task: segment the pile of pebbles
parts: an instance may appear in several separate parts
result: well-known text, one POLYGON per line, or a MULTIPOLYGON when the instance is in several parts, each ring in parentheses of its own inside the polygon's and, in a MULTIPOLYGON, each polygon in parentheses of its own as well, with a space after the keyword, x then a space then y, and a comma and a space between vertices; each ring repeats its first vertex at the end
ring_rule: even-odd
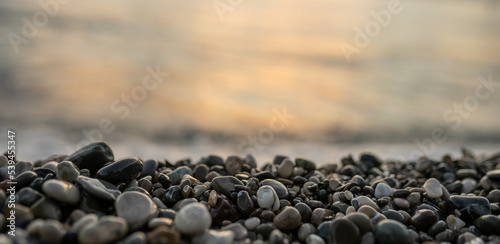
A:
POLYGON ((33 163, 16 161, 16 204, 14 209, 8 207, 6 158, 0 155, 0 230, 0 243, 218 243, 307 243, 311 244, 332 243, 352 244, 389 243, 500 243, 500 152, 488 158, 480 158, 463 148, 463 157, 457 160, 445 155, 439 162, 422 157, 416 162, 383 162, 372 154, 364 153, 356 160, 349 156, 341 159, 339 163, 329 163, 319 167, 312 161, 302 158, 291 159, 285 156, 276 156, 273 161, 259 168, 252 156, 230 156, 225 159, 212 154, 195 163, 188 159, 172 163, 165 160, 146 160, 130 157, 115 160, 112 150, 106 143, 99 142, 85 146, 71 155, 56 155, 33 163), (16 236, 8 235, 7 218, 11 210, 16 212, 16 236))

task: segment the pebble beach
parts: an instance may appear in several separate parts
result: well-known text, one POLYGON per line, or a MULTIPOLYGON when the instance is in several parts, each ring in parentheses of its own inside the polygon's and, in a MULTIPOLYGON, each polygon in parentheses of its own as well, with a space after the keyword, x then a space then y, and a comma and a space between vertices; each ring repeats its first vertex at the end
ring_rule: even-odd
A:
POLYGON ((500 152, 480 157, 464 148, 461 157, 444 156, 440 159, 421 158, 411 162, 399 162, 385 161, 370 152, 352 156, 347 152, 346 156, 333 163, 315 162, 301 157, 293 158, 283 155, 276 155, 271 162, 257 162, 252 155, 222 157, 214 154, 206 156, 197 161, 186 159, 175 162, 134 157, 116 158, 110 146, 103 142, 96 142, 79 149, 71 155, 54 155, 32 162, 15 160, 15 180, 9 180, 8 158, 0 154, 0 231, 0 243, 120 243, 125 244, 158 243, 302 243, 315 244, 330 243, 363 244, 386 243, 404 244, 417 243, 500 243, 500 152), (15 185, 15 195, 10 194, 11 187, 15 185))

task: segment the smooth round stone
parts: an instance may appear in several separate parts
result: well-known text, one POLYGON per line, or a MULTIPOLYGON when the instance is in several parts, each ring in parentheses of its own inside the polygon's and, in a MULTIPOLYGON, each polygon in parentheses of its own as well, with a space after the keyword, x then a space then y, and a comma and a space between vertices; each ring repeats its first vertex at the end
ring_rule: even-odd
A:
POLYGON ((274 189, 270 186, 263 186, 261 187, 260 187, 256 194, 257 198, 258 205, 262 208, 265 209, 269 209, 273 211, 274 211, 278 210, 280 206, 279 203, 279 198, 276 193, 274 189))
POLYGON ((96 142, 83 147, 78 150, 63 160, 64 161, 69 161, 73 163, 80 169, 88 169, 92 173, 96 172, 106 163, 114 161, 114 156, 112 151, 110 147, 106 143, 102 142, 96 142))
POLYGON ((369 198, 365 196, 359 196, 357 197, 352 199, 351 201, 351 205, 358 209, 363 206, 366 205, 367 205, 378 211, 380 211, 380 209, 378 205, 372 200, 369 198))
POLYGON ((49 169, 53 171, 56 172, 56 170, 58 163, 56 162, 49 162, 45 164, 40 168, 49 169))
POLYGON ((484 215, 491 214, 491 209, 490 204, 487 198, 482 197, 470 196, 452 196, 448 199, 448 203, 451 207, 453 209, 459 210, 461 214, 460 218, 467 222, 472 222, 476 219, 484 215))
POLYGON ((421 204, 421 197, 420 193, 414 192, 412 193, 406 198, 410 204, 411 207, 417 206, 421 204))
POLYGON ((377 243, 394 244, 414 244, 413 238, 409 232, 405 225, 404 225, 399 222, 392 220, 384 220, 380 222, 375 226, 374 233, 375 239, 377 243))
POLYGON ((47 219, 53 219, 60 220, 62 216, 62 212, 58 205, 53 201, 48 198, 44 197, 43 197, 31 206, 31 211, 36 218, 47 219))
POLYGON ((245 227, 249 230, 251 231, 255 229, 261 222, 259 218, 255 217, 253 217, 246 219, 244 222, 245 227))
MULTIPOLYGON (((245 213, 249 213, 253 211, 254 209, 254 204, 252 199, 247 191, 240 191, 237 196, 237 208, 240 212, 245 213)), ((237 236, 236 239, 238 239, 237 236)))
POLYGON ((195 235, 203 233, 210 226, 212 222, 212 218, 207 208, 204 204, 198 203, 193 203, 188 205, 183 208, 178 212, 176 214, 174 222, 177 229, 182 233, 188 235, 195 235))
POLYGON ((245 185, 239 180, 233 176, 220 176, 214 178, 211 183, 211 187, 217 191, 219 193, 221 193, 229 197, 230 197, 231 193, 235 191, 236 191, 235 186, 236 185, 245 185))
POLYGON ((217 203, 218 198, 217 193, 215 190, 211 190, 209 195, 208 202, 210 206, 215 207, 217 203))
MULTIPOLYGON (((26 230, 30 236, 35 236, 39 235, 40 230, 43 225, 44 225, 45 221, 41 219, 36 219, 32 221, 31 221, 27 227, 26 226, 26 230)), ((4 217, 3 214, 2 217, 4 217)))
POLYGON ((298 157, 295 159, 295 163, 297 167, 300 167, 308 171, 312 171, 316 170, 316 164, 313 162, 309 160, 302 158, 298 157))
POLYGON ((427 209, 422 209, 417 211, 416 211, 414 216, 411 219, 411 224, 415 226, 417 229, 421 230, 425 230, 439 220, 438 219, 438 218, 434 212, 434 211, 427 209))
POLYGON ((187 199, 183 199, 175 204, 174 205, 172 208, 174 211, 178 211, 183 208, 189 204, 193 203, 197 203, 198 201, 197 199, 193 198, 185 198, 187 199))
POLYGON ((98 221, 94 223, 85 226, 78 234, 78 238, 79 242, 83 244, 104 243, 108 243, 116 241, 120 239, 126 235, 128 231, 127 223, 124 219, 120 217, 110 216, 105 216, 98 221))
POLYGON ((77 187, 70 183, 60 180, 50 180, 42 183, 42 189, 45 194, 50 197, 54 199, 63 203, 71 204, 75 204, 79 202, 80 196, 80 192, 77 187))
POLYGON ((6 156, 2 155, 0 155, 0 167, 8 166, 8 158, 6 156))
POLYGON ((33 169, 33 164, 32 162, 18 161, 15 165, 15 177, 16 177, 25 172, 30 171, 33 169))
POLYGON ((375 189, 375 193, 374 194, 377 199, 379 199, 386 196, 390 196, 393 192, 393 190, 390 186, 385 183, 381 182, 382 183, 378 183, 375 189))
POLYGON ((301 222, 301 216, 298 210, 293 207, 286 207, 274 218, 273 222, 278 229, 283 230, 293 230, 300 226, 301 222))
POLYGON ((333 219, 331 226, 330 224, 329 229, 329 243, 348 244, 359 244, 361 236, 358 227, 354 223, 347 219, 343 218, 333 219))
POLYGON ((146 234, 144 232, 138 231, 130 235, 126 238, 123 240, 123 244, 146 244, 147 242, 146 238, 146 234))
POLYGON ((454 242, 455 240, 455 235, 453 231, 451 230, 446 230, 436 235, 435 239, 439 242, 454 242))
POLYGON ((59 243, 62 239, 65 232, 63 225, 58 221, 54 220, 47 220, 41 227, 39 232, 42 243, 59 243))
POLYGON ((172 206, 173 205, 181 200, 182 200, 182 189, 178 186, 171 186, 167 191, 164 197, 164 200, 165 204, 172 206))
POLYGON ((477 181, 473 179, 469 178, 468 178, 461 180, 462 185, 462 189, 461 193, 463 193, 467 194, 472 192, 476 189, 477 183, 477 181))
POLYGON ((120 191, 116 190, 109 189, 104 186, 103 183, 96 179, 91 178, 84 176, 79 176, 76 181, 85 191, 94 196, 100 199, 106 200, 109 201, 114 201, 121 193, 120 191))
POLYGON ((37 177, 37 174, 32 171, 27 171, 17 176, 14 181, 17 182, 16 187, 18 189, 20 189, 30 185, 37 177))
MULTIPOLYGON (((16 221, 16 226, 23 227, 27 226, 32 220, 36 217, 30 208, 24 206, 19 204, 17 204, 14 209, 6 208, 5 210, 7 214, 7 211, 14 210, 16 218, 15 223, 16 221)), ((5 216, 1 213, 0 216, 3 220, 0 220, 0 224, 3 226, 1 227, 6 226, 8 220, 6 219, 11 216, 5 216)))
POLYGON ((193 238, 192 243, 217 244, 232 244, 234 241, 234 233, 231 231, 219 231, 211 230, 207 232, 206 232, 202 235, 196 236, 198 237, 193 238))
POLYGON ((187 174, 192 176, 193 175, 193 171, 189 168, 185 166, 183 166, 176 168, 176 169, 168 174, 167 175, 171 181, 171 184, 174 185, 179 185, 181 181, 183 176, 187 174))
POLYGON ((320 208, 315 208, 312 214, 312 223, 316 224, 314 225, 319 225, 323 220, 324 218, 332 215, 333 213, 333 211, 328 209, 320 208))
POLYGON ((491 191, 490 192, 487 196, 487 200, 488 199, 490 203, 496 203, 500 202, 500 190, 496 189, 491 191))
POLYGON ((315 234, 313 234, 309 235, 306 239, 306 243, 309 244, 325 244, 324 240, 319 236, 315 234))
POLYGON ((237 240, 242 240, 246 238, 248 233, 247 234, 247 229, 240 223, 232 223, 234 224, 230 224, 221 228, 221 230, 226 231, 224 230, 231 231, 234 233, 234 239, 237 240))
POLYGON ((276 180, 272 179, 267 179, 261 182, 262 187, 263 186, 268 185, 272 187, 275 191, 279 198, 282 199, 286 198, 288 195, 288 189, 280 182, 276 180))
POLYGON ((486 173, 487 178, 493 181, 499 181, 500 179, 500 169, 497 169, 489 171, 486 173))
POLYGON ((201 197, 204 192, 208 189, 206 185, 198 185, 193 188, 193 195, 196 199, 197 198, 201 197))
POLYGON ((447 223, 441 220, 437 222, 430 227, 427 233, 429 234, 427 235, 434 237, 441 232, 442 232, 447 229, 447 223))
POLYGON ((206 177, 210 170, 209 167, 203 164, 199 164, 197 165, 196 165, 193 171, 193 177, 194 177, 200 181, 202 181, 202 182, 206 180, 206 177))
POLYGON ((153 218, 157 216, 157 207, 155 203, 146 195, 142 193, 133 191, 128 191, 130 192, 125 192, 118 197, 115 202, 115 208, 118 216, 126 220, 128 224, 129 230, 134 230, 139 228, 153 218))
POLYGON ((56 175, 57 179, 65 181, 72 183, 75 183, 77 178, 80 174, 79 170, 76 167, 72 162, 68 161, 64 161, 60 163, 59 163, 56 168, 56 175))
POLYGON ((440 198, 443 194, 443 193, 440 182, 436 179, 434 178, 430 178, 424 183, 423 187, 426 192, 428 197, 431 198, 440 198))
POLYGON ((398 212, 394 210, 391 209, 389 210, 382 211, 382 214, 388 219, 390 219, 395 220, 399 222, 404 223, 404 216, 398 212))
POLYGON ((448 217, 447 215, 446 221, 447 225, 450 230, 459 229, 465 226, 467 224, 462 220, 453 215, 449 215, 448 217))
POLYGON ((178 243, 180 242, 180 234, 175 228, 171 227, 163 226, 159 226, 152 231, 148 233, 146 238, 148 243, 178 243))
POLYGON ((95 214, 87 214, 76 221, 71 227, 71 231, 76 232, 78 232, 87 225, 97 223, 98 221, 98 216, 95 214))
POLYGON ((301 225, 300 229, 299 227, 298 236, 299 240, 304 241, 305 241, 307 237, 311 234, 316 234, 317 232, 317 230, 315 226, 309 223, 304 223, 306 224, 301 225))
POLYGON ((278 176, 283 178, 287 178, 293 175, 294 167, 295 167, 293 161, 288 158, 285 158, 281 163, 278 168, 278 176))
POLYGON ((144 178, 142 177, 149 176, 154 177, 156 171, 158 167, 158 162, 155 160, 149 159, 151 160, 146 160, 143 164, 142 170, 140 175, 139 178, 144 178))
POLYGON ((127 182, 138 177, 142 173, 143 166, 142 162, 138 159, 134 157, 126 157, 128 158, 123 158, 117 161, 102 168, 97 172, 96 177, 97 179, 101 179, 113 183, 118 183, 127 182))
POLYGON ((481 231, 481 233, 489 235, 494 235, 500 233, 500 217, 493 215, 485 215, 480 217, 473 222, 474 226, 481 231))
POLYGON ((394 197, 393 202, 397 207, 399 209, 406 209, 410 208, 410 202, 408 200, 401 198, 395 198, 394 197))
POLYGON ((148 227, 151 229, 155 229, 157 227, 162 226, 166 226, 170 227, 173 226, 173 220, 169 218, 166 218, 162 217, 160 218, 155 218, 151 219, 148 223, 148 227))
POLYGON ((477 177, 478 171, 474 169, 459 169, 456 173, 456 177, 460 180, 467 178, 472 178, 477 177))
POLYGON ((244 163, 244 160, 237 156, 229 156, 226 160, 225 165, 226 171, 231 175, 235 175, 241 172, 242 167, 244 163))

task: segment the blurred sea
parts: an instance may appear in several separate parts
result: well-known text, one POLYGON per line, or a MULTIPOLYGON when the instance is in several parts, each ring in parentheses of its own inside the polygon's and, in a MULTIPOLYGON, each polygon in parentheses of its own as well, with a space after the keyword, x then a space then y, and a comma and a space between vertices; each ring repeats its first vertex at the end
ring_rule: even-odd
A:
POLYGON ((387 8, 388 1, 299 1, 273 2, 261 0, 243 1, 220 19, 211 1, 72 1, 60 7, 56 14, 15 52, 8 37, 9 33, 22 34, 23 17, 32 22, 34 14, 44 10, 36 1, 0 1, 0 129, 14 128, 17 132, 19 158, 33 161, 57 153, 69 153, 87 140, 84 132, 93 133, 105 117, 111 121, 114 131, 101 134, 115 151, 117 157, 132 155, 148 158, 166 158, 173 161, 190 156, 194 160, 211 153, 223 155, 254 153, 260 163, 271 161, 275 154, 306 157, 321 163, 335 161, 350 153, 356 156, 363 151, 372 151, 384 158, 409 159, 415 150, 437 159, 445 152, 459 157, 460 147, 465 145, 478 153, 494 153, 500 149, 500 86, 494 86, 487 99, 467 105, 479 85, 478 76, 491 77, 492 82, 500 83, 500 7, 496 1, 400 1, 403 11, 392 16, 388 26, 379 28, 381 32, 347 62, 339 46, 343 43, 354 45, 355 30, 375 21, 372 11, 379 12, 387 8), (154 68, 157 64, 170 75, 133 106, 122 100, 140 86, 149 66, 154 68), (282 129, 269 134, 270 124, 283 109, 294 116, 282 129), (443 142, 430 142, 434 128, 441 128, 448 138, 443 142), (474 107, 471 111, 457 112, 456 106, 474 107), (112 107, 128 109, 127 115, 112 107), (253 139, 260 145, 250 144, 253 139))

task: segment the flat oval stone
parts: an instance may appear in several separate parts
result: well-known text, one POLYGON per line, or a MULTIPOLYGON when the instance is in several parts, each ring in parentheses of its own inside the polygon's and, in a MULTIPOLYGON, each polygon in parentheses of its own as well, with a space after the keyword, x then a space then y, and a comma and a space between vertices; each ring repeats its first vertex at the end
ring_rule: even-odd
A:
POLYGON ((128 158, 123 158, 119 160, 100 169, 96 174, 96 178, 104 180, 113 183, 118 183, 127 182, 138 177, 142 173, 143 166, 142 162, 138 159, 134 157, 126 157, 128 158))
POLYGON ((337 218, 332 221, 332 223, 329 227, 329 243, 348 244, 359 244, 361 237, 358 227, 354 223, 347 219, 343 218, 337 218))
POLYGON ((298 210, 293 207, 286 207, 274 218, 273 222, 279 230, 293 230, 300 226, 301 222, 301 216, 298 210))
POLYGON ((78 238, 79 242, 83 244, 104 243, 108 243, 116 241, 120 239, 126 235, 128 230, 126 221, 122 218, 113 216, 105 216, 98 221, 94 223, 85 226, 78 234, 78 238))
POLYGON ((406 226, 394 220, 382 220, 375 226, 374 233, 375 238, 377 243, 392 244, 414 244, 413 238, 406 227, 406 226))
POLYGON ((64 159, 63 161, 70 161, 75 164, 78 168, 83 169, 88 169, 92 174, 98 171, 106 163, 114 161, 114 156, 110 146, 103 142, 96 142, 83 147, 64 159))
POLYGON ((424 183, 423 187, 426 192, 428 197, 433 198, 440 198, 443 194, 442 187, 441 189, 441 184, 438 180, 434 178, 430 178, 424 183))
POLYGON ((195 235, 200 234, 206 231, 210 226, 212 222, 212 218, 206 206, 200 203, 191 203, 183 208, 178 212, 176 214, 175 218, 174 223, 177 229, 182 233, 188 235, 195 235))
POLYGON ((133 191, 129 191, 122 194, 116 199, 115 204, 115 208, 118 216, 121 217, 127 221, 130 230, 134 230, 139 228, 153 218, 157 216, 157 207, 155 203, 146 195, 142 193, 133 191))
POLYGON ((500 179, 500 169, 497 169, 489 171, 486 173, 487 178, 494 181, 499 181, 500 179))
POLYGON ((268 209, 275 211, 279 209, 279 199, 274 189, 270 186, 263 186, 261 187, 260 187, 256 194, 257 196, 257 200, 258 204, 261 208, 268 209))
POLYGON ((377 199, 379 199, 386 196, 390 196, 392 194, 393 190, 390 186, 385 183, 381 182, 382 183, 378 183, 375 189, 375 193, 374 194, 377 199))
POLYGON ((50 180, 42 183, 42 191, 50 197, 63 203, 71 204, 75 204, 79 202, 80 196, 80 192, 77 187, 70 183, 64 181, 58 180, 50 180))
POLYGON ((16 177, 14 181, 17 182, 16 187, 18 189, 20 189, 30 185, 37 177, 37 174, 32 171, 27 171, 25 172, 20 174, 16 177))
POLYGON ((380 211, 380 209, 378 205, 371 199, 365 196, 359 196, 357 197, 352 199, 351 201, 351 205, 358 209, 362 206, 365 205, 367 205, 373 208, 378 211, 380 211))
POLYGON ((286 198, 288 195, 288 189, 280 182, 276 180, 272 179, 267 179, 263 181, 262 180, 261 185, 268 185, 272 187, 275 191, 279 198, 282 199, 286 198))
POLYGON ((469 223, 473 222, 476 219, 482 216, 491 214, 491 209, 490 204, 487 198, 483 197, 467 196, 451 196, 448 200, 448 204, 450 205, 451 209, 455 209, 461 212, 460 218, 465 221, 469 223))
POLYGON ((236 191, 234 185, 245 185, 239 180, 233 176, 218 176, 220 177, 215 177, 212 181, 211 185, 213 189, 214 189, 219 193, 221 193, 229 197, 230 197, 231 193, 235 191, 236 191))
POLYGON ((120 195, 120 191, 106 188, 99 180, 83 176, 79 176, 78 178, 77 176, 77 184, 79 184, 85 191, 94 196, 101 199, 111 201, 115 201, 116 197, 120 195))
POLYGON ((179 185, 181 181, 183 176, 187 174, 188 175, 192 176, 193 175, 193 171, 189 168, 185 166, 183 166, 175 169, 175 170, 168 174, 167 175, 171 181, 171 184, 174 185, 179 185))

